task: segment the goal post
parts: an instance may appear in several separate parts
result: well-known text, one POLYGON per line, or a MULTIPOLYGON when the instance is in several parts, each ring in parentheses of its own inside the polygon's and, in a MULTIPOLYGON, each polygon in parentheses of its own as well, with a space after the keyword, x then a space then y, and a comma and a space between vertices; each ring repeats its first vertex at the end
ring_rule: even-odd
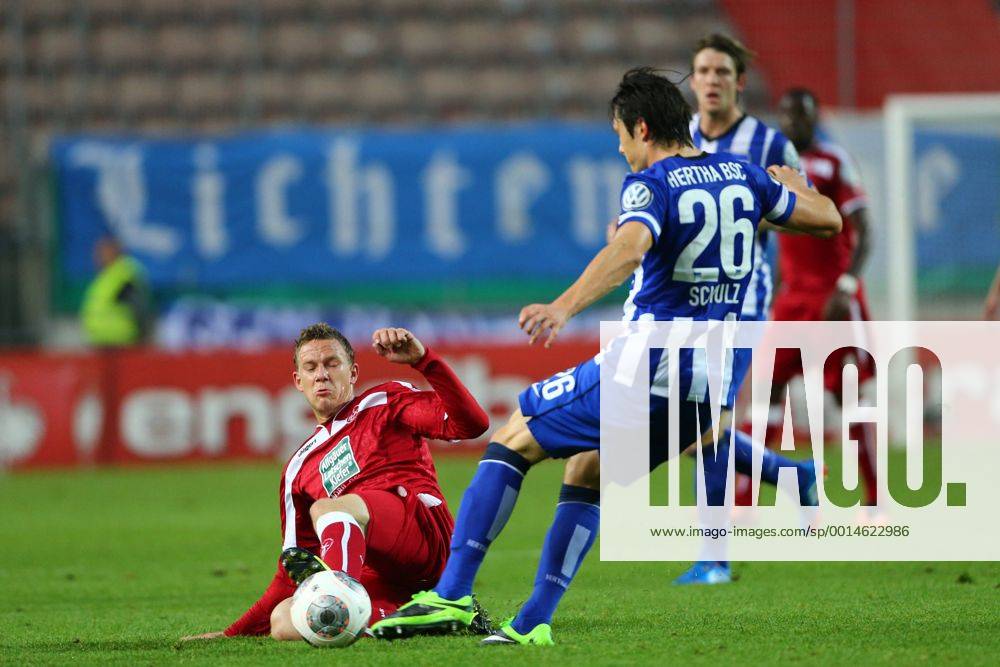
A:
MULTIPOLYGON (((917 242, 914 211, 915 173, 915 135, 920 123, 959 125, 981 124, 980 130, 987 129, 986 135, 1000 142, 1000 94, 950 94, 916 95, 891 95, 886 101, 883 117, 885 142, 886 204, 888 243, 888 319, 910 321, 922 316, 918 306, 917 242), (988 134, 990 129, 996 129, 995 135, 988 134)), ((992 166, 1000 181, 1000 161, 992 166)), ((998 216, 998 211, 986 211, 987 215, 998 216)), ((1000 187, 994 180, 994 187, 1000 187)))

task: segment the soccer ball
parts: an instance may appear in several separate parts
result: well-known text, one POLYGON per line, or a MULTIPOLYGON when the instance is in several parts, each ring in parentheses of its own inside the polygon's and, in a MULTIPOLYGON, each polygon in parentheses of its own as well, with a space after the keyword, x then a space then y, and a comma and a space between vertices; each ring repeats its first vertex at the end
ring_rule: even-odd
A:
POLYGON ((293 597, 290 613, 293 625, 306 641, 316 647, 346 647, 355 642, 367 626, 371 613, 371 602, 367 591, 357 581, 340 571, 323 571, 310 576, 298 587, 293 597))

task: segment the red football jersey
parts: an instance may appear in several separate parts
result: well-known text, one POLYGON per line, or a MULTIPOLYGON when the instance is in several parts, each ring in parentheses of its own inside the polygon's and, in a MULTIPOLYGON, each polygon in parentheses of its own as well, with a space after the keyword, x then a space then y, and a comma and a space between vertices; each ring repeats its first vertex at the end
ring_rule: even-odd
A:
POLYGON ((847 216, 859 209, 867 206, 867 197, 861 185, 857 170, 848 154, 837 145, 827 142, 816 142, 800 155, 802 166, 819 192, 834 201, 844 219, 843 231, 831 239, 821 239, 805 235, 779 234, 779 264, 783 291, 814 293, 822 299, 834 289, 837 279, 848 269, 856 243, 856 233, 847 216))
POLYGON ((435 391, 419 391, 408 383, 397 381, 377 385, 358 395, 327 423, 318 426, 314 434, 292 455, 283 472, 280 491, 283 549, 296 546, 318 552, 319 544, 308 509, 318 499, 338 496, 360 490, 380 490, 427 495, 425 503, 443 502, 443 497, 425 437, 437 439, 464 439, 480 435, 486 428, 485 414, 443 361, 429 351, 415 367, 425 375, 435 391))
MULTIPOLYGON (((402 495, 417 494, 426 506, 444 502, 425 437, 452 440, 478 437, 488 428, 489 418, 462 383, 442 359, 428 349, 423 359, 413 366, 431 383, 432 391, 420 391, 408 383, 397 381, 377 385, 358 395, 325 424, 318 425, 314 433, 291 457, 283 471, 279 493, 283 548, 296 546, 318 553, 320 545, 309 512, 312 503, 321 498, 334 497, 362 490, 384 490, 402 495)), ((269 628, 270 613, 279 602, 293 594, 295 589, 280 567, 260 599, 224 632, 227 636, 266 634, 269 628)))

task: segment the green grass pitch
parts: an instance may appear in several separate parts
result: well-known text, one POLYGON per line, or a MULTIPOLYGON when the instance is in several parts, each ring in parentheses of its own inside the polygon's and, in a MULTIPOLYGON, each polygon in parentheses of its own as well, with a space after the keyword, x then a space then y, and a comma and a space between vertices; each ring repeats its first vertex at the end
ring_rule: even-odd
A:
MULTIPOLYGON (((1000 652, 1000 563, 743 563, 734 568, 740 579, 727 587, 675 588, 669 582, 686 567, 681 563, 600 563, 596 548, 569 591, 554 624, 555 647, 478 647, 474 637, 424 638, 392 643, 364 640, 341 652, 320 651, 302 643, 278 643, 264 637, 179 644, 179 636, 224 628, 253 602, 272 576, 280 543, 277 496, 280 469, 278 465, 210 466, 19 474, 0 478, 0 663, 9 664, 329 664, 333 663, 410 665, 539 663, 618 664, 798 663, 803 664, 994 664, 1000 652)), ((476 586, 480 596, 495 618, 512 614, 529 593, 542 540, 553 511, 562 466, 550 463, 531 471, 509 526, 491 551, 476 586)), ((454 509, 476 461, 444 460, 438 464, 444 488, 454 509)))

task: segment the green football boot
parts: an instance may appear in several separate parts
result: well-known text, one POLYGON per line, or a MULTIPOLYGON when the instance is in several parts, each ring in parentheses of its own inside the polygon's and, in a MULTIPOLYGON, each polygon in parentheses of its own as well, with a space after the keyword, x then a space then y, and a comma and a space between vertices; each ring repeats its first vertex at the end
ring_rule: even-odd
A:
POLYGON ((525 645, 551 646, 555 644, 552 637, 551 626, 547 624, 539 624, 526 634, 518 633, 512 626, 513 618, 502 624, 494 633, 481 641, 481 646, 508 645, 516 644, 525 645))
POLYGON ((297 547, 290 547, 282 552, 280 559, 281 564, 291 580, 298 586, 310 576, 319 572, 330 570, 329 566, 320 558, 307 550, 297 547))
POLYGON ((487 614, 472 594, 456 600, 446 600, 433 591, 422 591, 412 596, 411 602, 403 605, 395 612, 372 626, 372 633, 378 638, 388 640, 406 638, 418 635, 436 635, 466 633, 489 635, 493 629, 487 614))

